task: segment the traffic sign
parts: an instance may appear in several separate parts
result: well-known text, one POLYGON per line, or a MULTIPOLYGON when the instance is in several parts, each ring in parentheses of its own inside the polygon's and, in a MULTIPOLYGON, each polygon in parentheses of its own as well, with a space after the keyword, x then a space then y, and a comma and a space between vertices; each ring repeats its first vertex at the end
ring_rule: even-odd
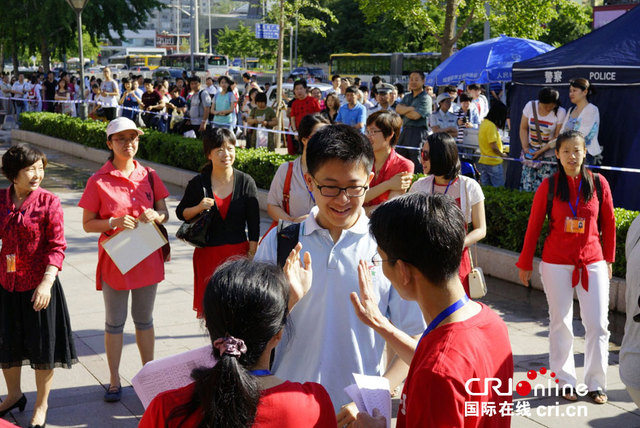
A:
POLYGON ((256 23, 255 26, 255 37, 263 39, 279 39, 279 24, 264 24, 256 23))

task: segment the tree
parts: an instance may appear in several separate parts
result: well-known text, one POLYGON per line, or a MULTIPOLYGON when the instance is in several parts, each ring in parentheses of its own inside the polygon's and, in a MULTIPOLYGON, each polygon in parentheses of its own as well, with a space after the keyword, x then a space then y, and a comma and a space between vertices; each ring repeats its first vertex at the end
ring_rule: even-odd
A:
POLYGON ((548 24, 548 33, 542 36, 540 40, 556 47, 566 44, 590 32, 591 31, 592 11, 590 7, 573 2, 564 3, 558 7, 558 17, 548 24))
MULTIPOLYGON (((373 22, 367 24, 365 14, 359 9, 357 0, 324 0, 322 5, 333 11, 336 17, 336 22, 328 22, 326 28, 326 38, 322 38, 310 31, 301 31, 299 43, 299 54, 307 62, 314 63, 327 62, 331 53, 352 52, 421 52, 438 50, 437 41, 421 26, 414 23, 406 23, 387 15, 381 15, 373 22)), ((318 12, 309 11, 307 15, 321 19, 322 15, 318 12)))
POLYGON ((226 26, 218 35, 218 43, 216 47, 216 52, 231 57, 241 57, 244 64, 247 57, 254 56, 258 56, 261 47, 250 28, 240 23, 235 30, 230 29, 226 26))
MULTIPOLYGON (((44 1, 28 0, 12 0, 10 8, 5 8, 0 16, 0 28, 8 30, 0 32, 0 43, 4 45, 4 50, 9 51, 14 60, 14 66, 17 66, 18 54, 25 52, 29 54, 41 54, 45 69, 49 69, 49 58, 54 54, 63 55, 77 45, 76 20, 75 14, 65 0, 48 0, 44 1)), ((112 39, 110 31, 114 30, 121 38, 125 28, 134 31, 143 27, 151 12, 163 6, 158 0, 90 0, 83 12, 83 22, 85 30, 90 34, 95 44, 99 38, 112 39)))
POLYGON ((488 18, 493 31, 515 37, 523 37, 537 39, 548 32, 548 28, 542 24, 548 23, 558 17, 558 8, 567 5, 572 0, 511 0, 507 1, 497 0, 358 0, 361 9, 366 17, 368 23, 375 22, 380 16, 391 17, 407 24, 419 24, 438 41, 441 48, 441 60, 448 58, 453 52, 454 47, 475 20, 484 21, 487 17, 485 10, 485 2, 491 9, 488 18), (443 19, 439 19, 438 10, 444 10, 443 19))

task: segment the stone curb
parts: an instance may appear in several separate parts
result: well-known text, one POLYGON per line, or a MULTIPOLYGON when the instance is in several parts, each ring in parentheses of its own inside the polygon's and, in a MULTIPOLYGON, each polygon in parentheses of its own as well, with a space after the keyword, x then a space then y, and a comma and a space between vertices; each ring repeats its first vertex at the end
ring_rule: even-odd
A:
MULTIPOLYGON (((478 243, 472 250, 474 259, 478 266, 482 267, 484 274, 520 285, 518 270, 515 265, 519 256, 518 253, 478 243)), ((77 143, 32 132, 12 128, 11 134, 12 140, 19 140, 46 148, 53 149, 67 154, 99 163, 104 163, 108 156, 108 150, 91 148, 77 143)), ((144 160, 144 164, 154 169, 163 181, 185 188, 189 180, 194 177, 194 172, 144 160)), ((625 299, 626 282, 620 278, 614 277, 610 284, 610 292, 609 309, 624 313, 626 312, 625 299)), ((543 290, 542 283, 539 272, 540 259, 536 257, 533 263, 533 272, 531 280, 533 288, 543 290)), ((261 211, 266 211, 268 190, 258 189, 258 198, 261 211)))

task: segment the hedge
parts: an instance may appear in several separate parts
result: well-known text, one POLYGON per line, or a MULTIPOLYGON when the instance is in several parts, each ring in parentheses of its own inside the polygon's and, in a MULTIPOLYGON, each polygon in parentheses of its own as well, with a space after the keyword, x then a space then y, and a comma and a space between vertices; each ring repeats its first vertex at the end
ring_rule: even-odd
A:
MULTIPOLYGON (((488 245, 520 253, 523 243, 534 193, 502 188, 484 187, 485 203, 485 210, 487 214, 487 236, 482 242, 488 245)), ((140 137, 138 157, 155 162, 193 171, 198 171, 205 161, 200 140, 145 129, 145 134, 140 137)), ((106 124, 102 122, 88 121, 53 113, 22 113, 20 120, 22 129, 72 141, 95 148, 105 148, 106 132, 106 124)), ((234 167, 251 175, 259 188, 268 189, 272 179, 279 165, 295 157, 288 155, 281 155, 261 149, 237 149, 234 167)), ((616 252, 616 261, 613 268, 614 275, 625 278, 626 264, 624 248, 628 228, 639 212, 615 208, 617 237, 616 252)), ((545 227, 538 244, 536 255, 540 256, 542 245, 547 232, 545 227)))
MULTIPOLYGON (((189 138, 174 134, 168 134, 145 128, 145 134, 141 136, 137 157, 158 163, 198 172, 206 160, 203 154, 201 140, 189 138)), ((64 115, 52 113, 35 113, 22 113, 20 117, 21 129, 71 141, 95 148, 106 149, 106 123, 102 122, 89 120, 85 121, 64 115)), ((236 154, 235 167, 251 175, 259 188, 268 189, 277 169, 281 163, 294 159, 294 156, 277 154, 263 149, 237 149, 236 154)))

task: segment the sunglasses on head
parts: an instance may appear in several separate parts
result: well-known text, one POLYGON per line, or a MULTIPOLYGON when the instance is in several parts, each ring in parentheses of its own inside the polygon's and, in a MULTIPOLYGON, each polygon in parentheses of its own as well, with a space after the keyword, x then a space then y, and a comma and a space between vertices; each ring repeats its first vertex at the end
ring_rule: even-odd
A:
POLYGON ((428 150, 421 150, 421 159, 426 162, 430 160, 430 155, 428 150))

